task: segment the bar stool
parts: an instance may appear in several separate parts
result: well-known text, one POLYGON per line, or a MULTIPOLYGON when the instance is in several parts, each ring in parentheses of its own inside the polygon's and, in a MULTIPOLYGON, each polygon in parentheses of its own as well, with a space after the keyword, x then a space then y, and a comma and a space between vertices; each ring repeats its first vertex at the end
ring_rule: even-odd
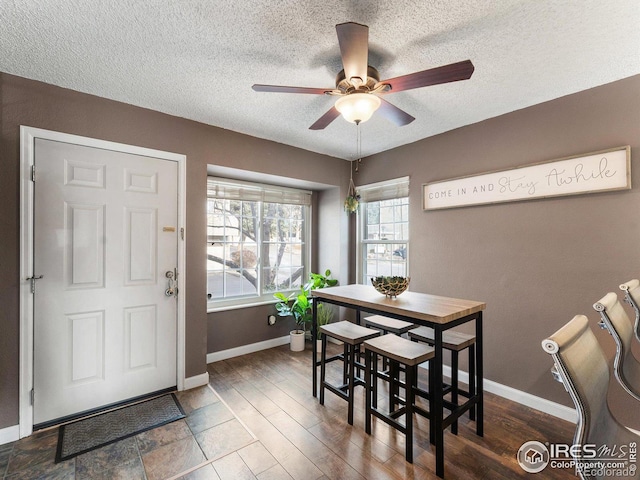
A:
POLYGON ((379 315, 375 315, 364 318, 364 323, 366 327, 382 330, 383 334, 392 333, 400 336, 408 331, 417 327, 415 324, 408 322, 379 315))
MULTIPOLYGON (((435 357, 435 351, 433 347, 414 342, 393 334, 387 334, 379 337, 366 340, 363 344, 365 351, 366 402, 365 431, 371 434, 371 415, 377 417, 406 436, 406 448, 405 457, 407 462, 413 463, 413 414, 418 413, 429 418, 429 414, 414 404, 416 393, 425 393, 418 391, 417 382, 418 365, 435 357), (372 394, 377 391, 377 383, 379 376, 375 374, 378 354, 388 359, 390 365, 389 384, 389 412, 385 413, 377 407, 372 394), (405 398, 403 402, 399 397, 399 388, 401 384, 399 376, 399 365, 403 365, 405 372, 405 398), (396 419, 404 414, 405 418, 404 425, 396 419), (404 405, 395 409, 395 404, 404 405)), ((429 397, 429 412, 433 401, 429 397)))
POLYGON ((341 321, 321 326, 319 330, 322 334, 321 369, 319 403, 324 405, 324 389, 326 388, 348 402, 348 423, 353 426, 354 392, 355 386, 365 384, 363 380, 357 377, 355 369, 364 366, 355 360, 355 349, 365 341, 378 336, 380 331, 357 325, 348 321, 341 321), (343 360, 343 384, 339 386, 331 384, 325 381, 326 363, 336 360, 343 360), (343 354, 326 359, 327 343, 328 336, 343 342, 344 348, 343 354))
MULTIPOLYGON (((373 328, 381 330, 383 334, 393 333, 394 334, 400 336, 406 333, 410 330, 417 327, 415 324, 408 322, 379 315, 374 315, 365 318, 364 323, 366 327, 373 328)), ((381 375, 385 378, 386 372, 388 367, 386 359, 383 359, 383 363, 381 375)))
MULTIPOLYGON (((476 390, 475 385, 475 336, 455 331, 450 330, 443 332, 443 349, 451 351, 451 384, 443 390, 444 394, 451 392, 451 400, 454 405, 458 407, 458 396, 459 394, 469 398, 475 395, 476 390), (469 359, 469 392, 459 389, 458 382, 459 373, 458 366, 458 353, 468 347, 469 359)), ((425 326, 420 326, 408 332, 409 339, 416 342, 423 342, 433 346, 435 342, 433 329, 425 326)), ((475 421, 475 406, 469 410, 469 418, 475 421)), ((451 430, 453 434, 457 434, 457 420, 451 424, 451 430)))

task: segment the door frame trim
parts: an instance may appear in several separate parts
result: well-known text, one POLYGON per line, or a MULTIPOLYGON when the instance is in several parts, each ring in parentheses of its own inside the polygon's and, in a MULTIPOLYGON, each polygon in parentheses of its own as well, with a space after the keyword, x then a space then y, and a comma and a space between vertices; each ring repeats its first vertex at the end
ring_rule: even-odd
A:
MULTIPOLYGON (((34 383, 33 379, 34 337, 33 296, 30 290, 30 282, 25 279, 33 275, 34 229, 34 185, 31 179, 31 173, 35 160, 35 142, 37 138, 137 155, 147 156, 177 162, 178 168, 178 225, 181 232, 185 232, 186 206, 186 155, 179 154, 97 139, 20 125, 20 310, 19 430, 21 438, 31 435, 33 431, 33 405, 31 405, 31 393, 34 383)), ((176 382, 178 390, 183 390, 185 385, 186 326, 185 321, 185 296, 186 234, 179 236, 177 257, 178 261, 178 288, 181 293, 177 298, 177 361, 176 382)))

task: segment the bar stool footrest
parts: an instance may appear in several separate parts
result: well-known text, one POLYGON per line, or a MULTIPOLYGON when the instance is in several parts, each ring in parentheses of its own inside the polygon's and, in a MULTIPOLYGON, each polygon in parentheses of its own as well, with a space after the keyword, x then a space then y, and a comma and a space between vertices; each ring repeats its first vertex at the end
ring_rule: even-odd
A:
POLYGON ((402 433, 406 435, 406 426, 402 424, 395 419, 384 413, 378 410, 371 408, 371 414, 375 417, 380 419, 389 425, 393 427, 402 433))

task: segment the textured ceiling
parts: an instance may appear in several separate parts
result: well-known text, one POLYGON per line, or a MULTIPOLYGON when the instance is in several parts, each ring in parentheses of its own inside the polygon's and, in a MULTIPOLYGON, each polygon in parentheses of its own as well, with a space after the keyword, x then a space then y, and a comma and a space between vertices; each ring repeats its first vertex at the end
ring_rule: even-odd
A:
POLYGON ((5 72, 199 121, 204 123, 346 159, 356 156, 356 127, 340 118, 319 132, 307 128, 333 105, 335 97, 254 92, 250 86, 255 83, 332 88, 341 65, 335 24, 352 21, 369 25, 369 64, 377 68, 384 79, 468 59, 475 64, 475 72, 470 80, 391 94, 384 97, 417 118, 412 124, 398 128, 377 114, 361 126, 363 157, 495 116, 640 73, 640 2, 636 0, 422 0, 366 1, 252 0, 1 0, 0 5, 0 70, 5 72))

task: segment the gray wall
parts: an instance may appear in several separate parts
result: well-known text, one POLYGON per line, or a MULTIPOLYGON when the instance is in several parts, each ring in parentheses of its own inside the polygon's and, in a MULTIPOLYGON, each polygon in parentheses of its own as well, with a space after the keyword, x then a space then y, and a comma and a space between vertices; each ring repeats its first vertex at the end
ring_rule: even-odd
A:
POLYGON ((640 242, 640 167, 637 162, 640 145, 640 75, 488 120, 369 157, 363 163, 357 183, 362 184, 410 175, 410 246, 411 290, 485 301, 485 378, 566 405, 572 404, 562 386, 554 382, 549 373, 551 358, 541 350, 540 341, 581 312, 590 318, 597 335, 610 354, 614 346, 611 338, 594 325, 598 318, 591 305, 610 291, 617 291, 620 283, 640 276, 639 246, 640 242), (430 182, 502 169, 615 147, 632 145, 632 190, 424 212, 421 206, 421 184, 430 182))
MULTIPOLYGON (((586 313, 595 324, 596 316, 590 305, 624 281, 640 276, 637 251, 640 229, 638 190, 464 208, 434 212, 421 211, 421 183, 516 166, 628 144, 632 146, 632 158, 640 146, 640 76, 637 76, 456 130, 365 159, 355 182, 363 184, 407 175, 411 176, 411 269, 413 290, 486 301, 486 378, 569 406, 567 393, 549 377, 550 358, 540 349, 540 341, 578 313, 586 313)), ((187 154, 187 377, 204 373, 206 353, 286 335, 290 325, 280 321, 275 327, 266 327, 266 316, 273 306, 206 314, 205 223, 206 167, 213 164, 319 182, 334 187, 317 194, 317 247, 312 266, 315 270, 331 269, 343 284, 353 280, 352 222, 341 209, 348 181, 348 162, 132 106, 0 73, 0 158, 3 166, 0 175, 0 305, 0 429, 18 423, 19 329, 19 124, 187 154)), ((603 332, 596 332, 611 354, 613 343, 603 332)), ((633 185, 640 185, 636 160, 632 159, 633 185)))
MULTIPOLYGON (((319 182, 340 189, 346 189, 348 182, 348 165, 342 160, 325 156, 121 103, 68 90, 6 74, 0 72, 0 160, 0 272, 0 356, 0 428, 16 425, 18 421, 19 335, 19 126, 24 125, 173 152, 187 155, 187 176, 186 349, 186 377, 198 375, 206 371, 207 336, 206 289, 206 201, 207 163, 319 182)), ((257 313, 239 310, 225 315, 233 321, 228 330, 220 335, 241 330, 252 333, 246 341, 250 343, 281 335, 285 328, 262 329, 266 322, 264 309, 258 309, 257 313)))

